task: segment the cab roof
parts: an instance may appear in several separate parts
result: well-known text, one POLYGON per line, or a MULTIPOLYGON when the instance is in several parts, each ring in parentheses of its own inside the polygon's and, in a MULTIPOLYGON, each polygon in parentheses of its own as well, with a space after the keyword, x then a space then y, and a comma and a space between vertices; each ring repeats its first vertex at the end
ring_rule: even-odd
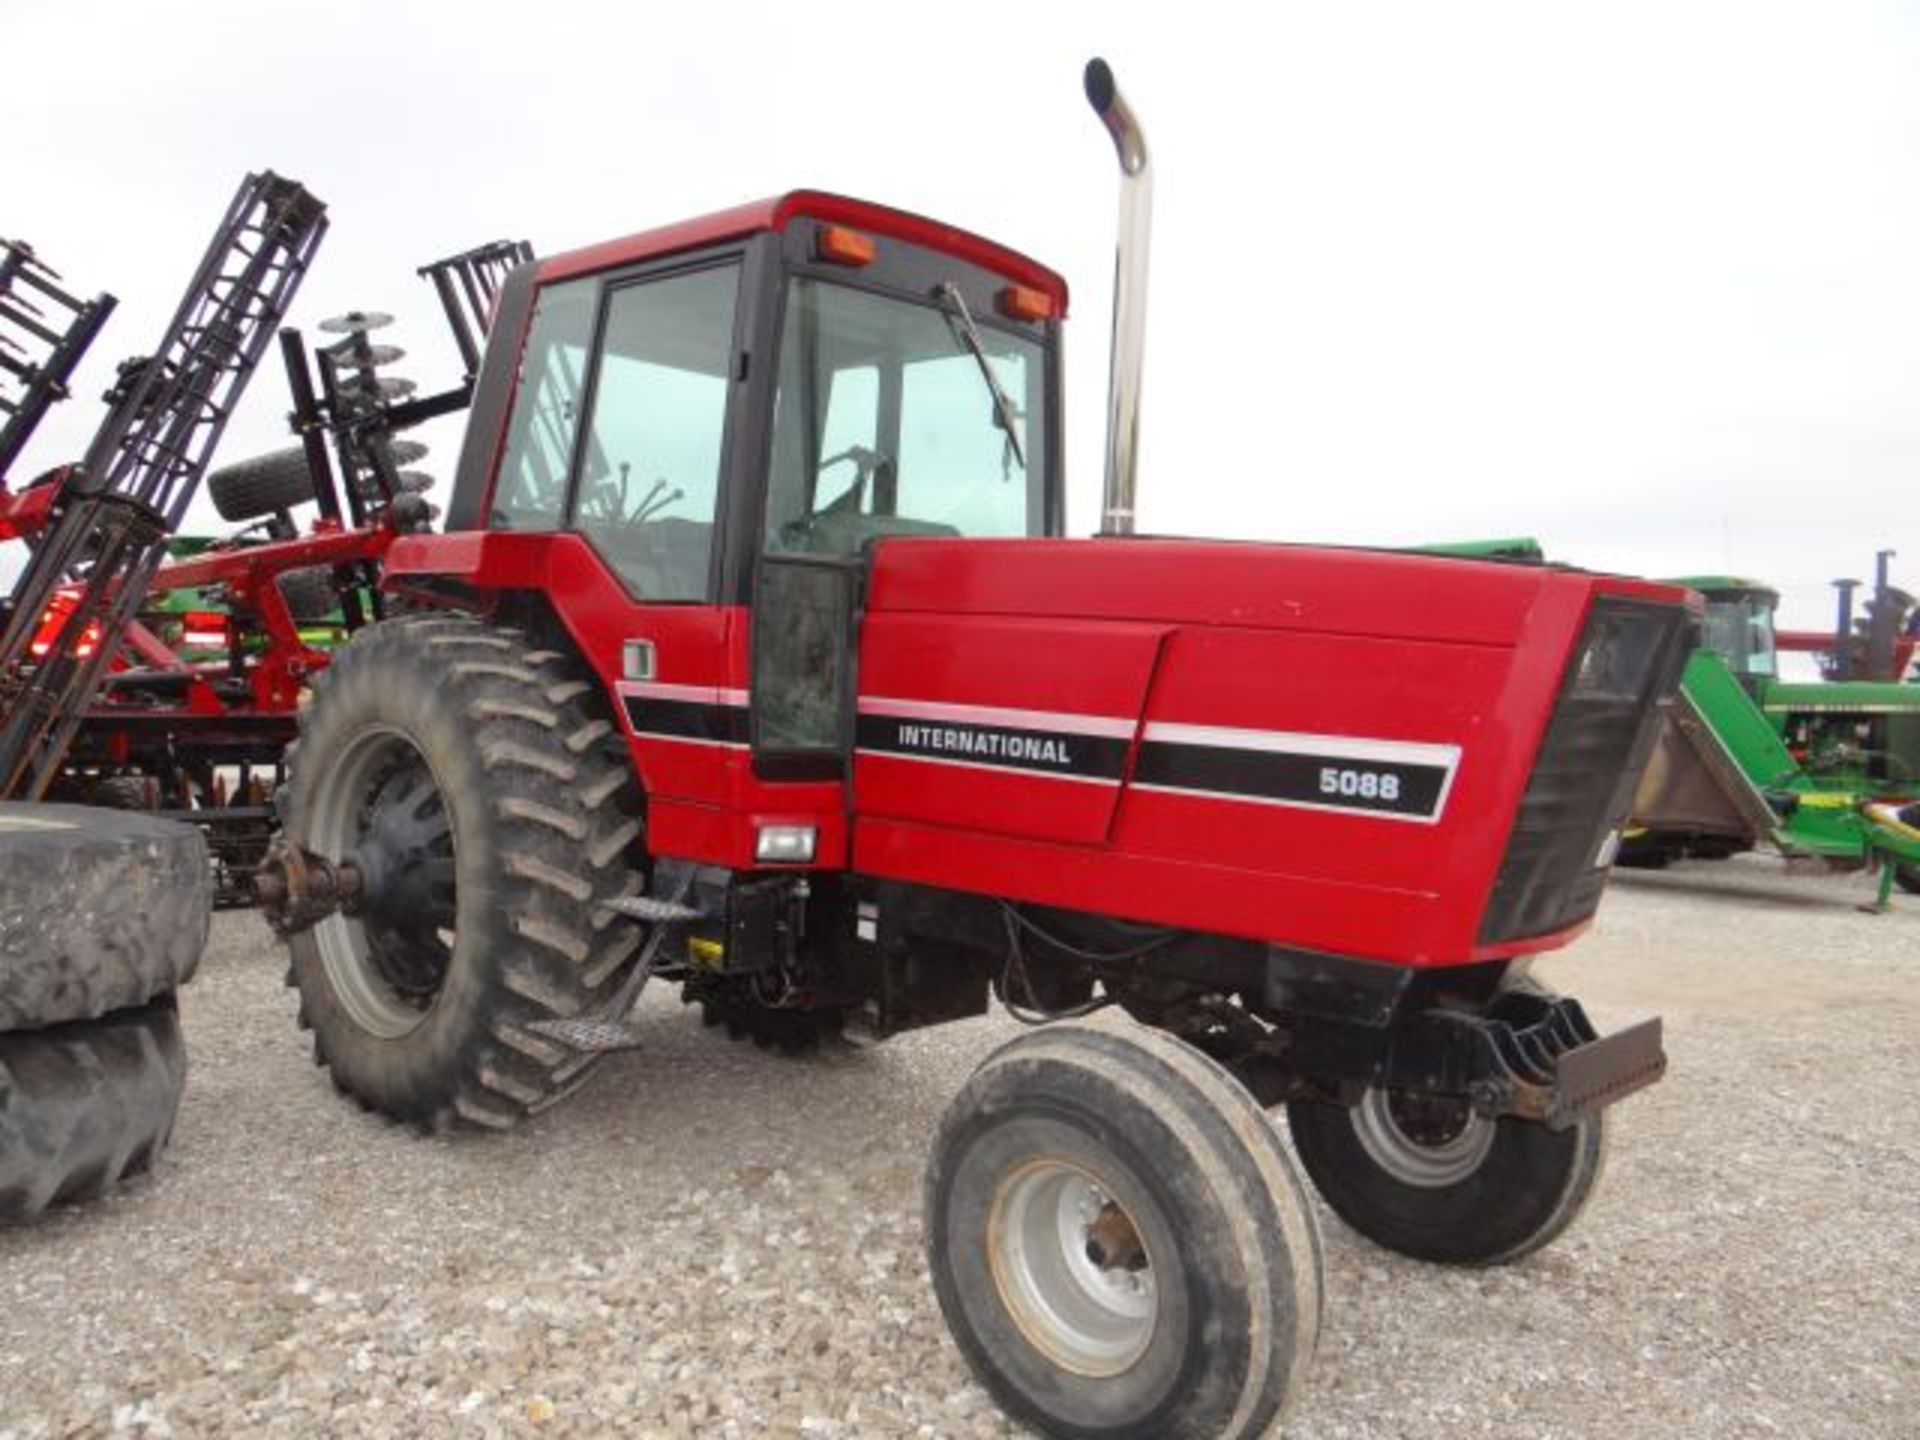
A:
POLYGON ((1058 315, 1065 315, 1069 290, 1063 277, 1023 254, 974 233, 926 217, 850 197, 814 190, 796 191, 548 257, 538 264, 537 281, 544 284, 743 238, 760 231, 784 232, 795 220, 808 219, 847 226, 942 251, 1051 296, 1058 315))
POLYGON ((1778 591, 1768 583, 1755 579, 1725 575, 1719 576, 1698 576, 1674 578, 1666 582, 1695 590, 1705 595, 1728 594, 1754 594, 1766 596, 1777 604, 1780 597, 1778 591))

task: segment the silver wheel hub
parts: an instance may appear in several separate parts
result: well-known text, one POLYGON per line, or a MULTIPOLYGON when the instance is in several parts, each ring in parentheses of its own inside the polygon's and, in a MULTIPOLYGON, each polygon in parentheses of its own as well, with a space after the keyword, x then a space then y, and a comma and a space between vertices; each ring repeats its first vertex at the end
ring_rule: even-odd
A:
POLYGON ((1360 1146, 1377 1166, 1392 1178, 1415 1188, 1436 1189, 1458 1184, 1474 1174, 1485 1161, 1497 1133, 1497 1123, 1473 1111, 1465 1102, 1415 1096, 1375 1087, 1370 1089, 1351 1113, 1351 1123, 1360 1146))
POLYGON ((1052 1161, 1033 1161, 1006 1177, 995 1194, 989 1219, 989 1266, 1000 1296, 1024 1337, 1058 1366, 1078 1374, 1100 1378, 1122 1374, 1145 1354, 1154 1332, 1158 1310, 1156 1281, 1150 1257, 1132 1220, 1100 1180, 1074 1165, 1052 1161))

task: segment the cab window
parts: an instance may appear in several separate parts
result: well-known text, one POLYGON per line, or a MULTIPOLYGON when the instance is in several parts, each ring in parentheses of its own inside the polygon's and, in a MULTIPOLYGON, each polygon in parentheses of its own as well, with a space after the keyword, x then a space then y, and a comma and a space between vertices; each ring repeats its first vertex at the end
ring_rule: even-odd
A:
POLYGON ((977 358, 963 338, 956 314, 939 304, 891 297, 801 277, 790 284, 783 325, 765 530, 765 546, 773 552, 851 555, 873 540, 895 536, 1006 537, 1044 534, 1047 454, 1044 351, 1030 339, 999 327, 988 314, 971 314, 983 354, 977 358), (997 404, 982 365, 996 380, 1005 404, 997 404))
POLYGON ((538 296, 522 356, 515 400, 488 521, 497 529, 552 530, 560 525, 572 452, 579 421, 597 288, 594 280, 579 280, 546 288, 538 296))
POLYGON ((1773 626, 1773 601, 1769 598, 1745 596, 1736 598, 1710 598, 1707 603, 1703 639, 1706 647, 1720 655, 1735 675, 1772 679, 1777 674, 1776 643, 1773 626))
POLYGON ((701 601, 709 596, 739 274, 735 263, 628 284, 610 292, 574 514, 574 523, 636 598, 652 601, 701 601))

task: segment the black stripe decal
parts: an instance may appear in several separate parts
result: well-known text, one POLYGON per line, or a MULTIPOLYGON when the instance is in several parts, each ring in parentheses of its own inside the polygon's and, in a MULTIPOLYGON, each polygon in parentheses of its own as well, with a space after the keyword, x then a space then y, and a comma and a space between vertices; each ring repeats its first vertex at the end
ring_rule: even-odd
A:
POLYGON ((1021 771, 1118 782, 1124 771, 1129 742, 1126 738, 1097 736, 1052 730, 1019 728, 944 719, 934 720, 865 713, 858 715, 856 733, 859 750, 918 759, 953 761, 1021 771))
POLYGON ((741 706, 680 700, 628 694, 622 697, 629 725, 636 734, 710 743, 747 744, 749 737, 748 710, 741 706))
POLYGON ((1385 814, 1431 820, 1436 815, 1451 772, 1450 766, 1400 761, 1340 758, 1319 754, 1233 748, 1150 740, 1143 745, 1134 779, 1137 784, 1370 814, 1385 814))

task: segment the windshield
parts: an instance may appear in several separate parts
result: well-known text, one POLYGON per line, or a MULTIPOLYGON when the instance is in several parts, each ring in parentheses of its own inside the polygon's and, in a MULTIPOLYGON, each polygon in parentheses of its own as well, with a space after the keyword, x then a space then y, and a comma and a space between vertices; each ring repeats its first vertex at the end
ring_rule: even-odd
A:
POLYGON ((766 520, 766 546, 774 551, 853 554, 869 541, 890 536, 1015 537, 1045 534, 1046 456, 1045 353, 1038 344, 985 323, 974 327, 978 356, 941 305, 916 303, 798 277, 789 290, 780 360, 766 520), (985 372, 999 384, 998 400, 985 372))
POLYGON ((1748 596, 1736 599, 1710 599, 1707 603, 1703 638, 1705 647, 1721 656, 1735 675, 1772 678, 1777 672, 1772 603, 1748 596))

